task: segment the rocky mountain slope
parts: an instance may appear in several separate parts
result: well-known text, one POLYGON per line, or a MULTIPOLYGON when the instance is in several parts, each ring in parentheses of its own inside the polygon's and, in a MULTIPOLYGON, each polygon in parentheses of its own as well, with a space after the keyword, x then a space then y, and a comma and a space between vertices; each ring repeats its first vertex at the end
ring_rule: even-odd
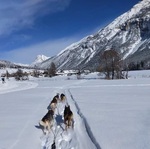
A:
MULTIPOLYGON (((42 68, 48 68, 53 61, 58 69, 90 69, 95 70, 99 66, 100 60, 100 53, 106 50, 111 49, 115 49, 128 64, 132 62, 137 63, 143 62, 150 67, 150 0, 142 0, 137 4, 130 10, 117 18, 112 22, 108 25, 93 35, 88 36, 84 38, 78 42, 71 45, 65 49, 61 51, 58 55, 50 58, 42 55, 37 56, 36 60, 28 67, 34 67, 35 65, 42 68)), ((15 64, 8 61, 1 60, 0 63, 1 67, 21 67, 22 65, 15 64)))
POLYGON ((112 48, 119 52, 123 59, 127 61, 128 62, 139 62, 143 61, 147 63, 147 65, 150 61, 150 0, 142 0, 137 4, 130 10, 117 18, 112 22, 104 28, 102 29, 94 35, 89 35, 91 36, 86 37, 80 41, 71 45, 62 51, 57 55, 54 57, 49 59, 42 63, 41 62, 41 67, 45 67, 46 68, 51 62, 55 63, 58 69, 95 69, 98 67, 99 63, 99 57, 100 53, 104 51, 112 48))

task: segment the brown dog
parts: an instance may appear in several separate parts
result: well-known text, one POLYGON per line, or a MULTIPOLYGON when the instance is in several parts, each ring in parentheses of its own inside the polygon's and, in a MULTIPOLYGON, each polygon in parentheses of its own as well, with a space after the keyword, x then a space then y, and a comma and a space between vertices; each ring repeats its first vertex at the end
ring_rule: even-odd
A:
POLYGON ((49 105, 52 110, 55 111, 56 107, 57 107, 57 103, 59 99, 59 94, 57 94, 57 95, 53 97, 53 99, 50 104, 51 105, 49 105))
POLYGON ((70 106, 68 105, 69 106, 65 106, 64 113, 64 121, 66 128, 66 129, 70 127, 71 125, 73 129, 73 113, 70 109, 70 106))
POLYGON ((40 120, 39 125, 42 126, 42 130, 45 135, 47 133, 44 131, 48 130, 49 133, 51 126, 52 128, 53 123, 53 119, 54 111, 53 110, 49 110, 44 117, 40 120))

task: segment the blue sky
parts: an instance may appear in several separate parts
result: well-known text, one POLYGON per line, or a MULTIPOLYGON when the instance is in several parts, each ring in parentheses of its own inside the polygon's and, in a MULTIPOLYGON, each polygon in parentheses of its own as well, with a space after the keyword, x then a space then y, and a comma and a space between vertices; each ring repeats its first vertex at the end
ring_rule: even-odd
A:
POLYGON ((4 0, 0 0, 0 60, 8 60, 13 62, 20 63, 29 64, 35 60, 36 56, 41 54, 45 55, 49 57, 53 56, 57 54, 62 50, 71 44, 78 41, 84 37, 88 35, 93 34, 112 21, 117 17, 132 8, 132 6, 139 2, 139 0, 117 0, 113 1, 107 0, 4 0))

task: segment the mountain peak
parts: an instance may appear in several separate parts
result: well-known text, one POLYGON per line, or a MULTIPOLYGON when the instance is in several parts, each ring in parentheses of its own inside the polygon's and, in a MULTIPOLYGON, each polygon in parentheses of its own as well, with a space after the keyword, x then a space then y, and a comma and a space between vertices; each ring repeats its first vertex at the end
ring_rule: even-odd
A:
POLYGON ((37 55, 36 60, 40 62, 47 60, 49 57, 48 57, 44 55, 37 55))
POLYGON ((37 55, 35 61, 30 65, 34 66, 39 64, 45 61, 51 57, 48 57, 44 55, 37 55))

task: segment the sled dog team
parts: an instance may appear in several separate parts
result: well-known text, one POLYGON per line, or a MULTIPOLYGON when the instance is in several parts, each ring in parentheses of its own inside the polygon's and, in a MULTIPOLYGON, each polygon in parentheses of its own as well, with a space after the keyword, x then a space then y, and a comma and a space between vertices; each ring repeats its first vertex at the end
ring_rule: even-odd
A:
MULTIPOLYGON (((40 120, 39 124, 42 128, 43 134, 44 132, 44 135, 46 130, 50 131, 51 127, 53 126, 54 114, 57 107, 58 102, 62 103, 66 101, 66 97, 63 93, 61 95, 60 93, 60 97, 58 93, 56 96, 54 96, 48 107, 48 111, 44 117, 40 120)), ((63 118, 64 120, 65 128, 67 131, 67 128, 72 127, 73 129, 73 113, 70 108, 70 105, 66 104, 64 110, 63 118)))

